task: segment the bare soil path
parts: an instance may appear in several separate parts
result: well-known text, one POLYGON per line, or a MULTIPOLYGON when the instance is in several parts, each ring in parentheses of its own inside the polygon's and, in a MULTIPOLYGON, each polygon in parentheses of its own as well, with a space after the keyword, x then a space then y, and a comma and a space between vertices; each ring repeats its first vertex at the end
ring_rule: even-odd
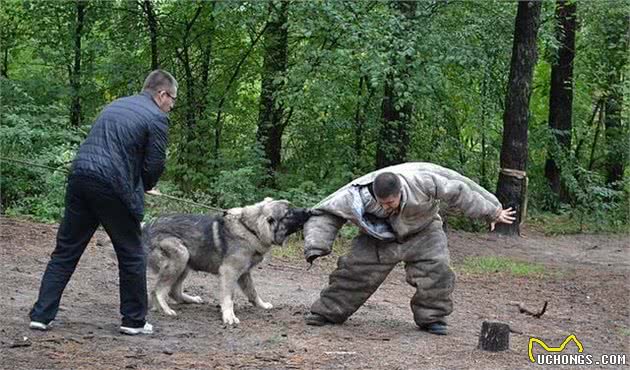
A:
MULTIPOLYGON (((206 303, 199 305, 174 306, 179 315, 173 319, 152 311, 148 320, 156 326, 156 334, 145 337, 119 336, 118 289, 117 264, 110 247, 90 244, 66 290, 58 318, 50 332, 35 332, 28 329, 27 313, 36 297, 39 282, 55 240, 56 226, 2 217, 0 222, 0 369, 319 369, 343 368, 360 369, 499 369, 545 368, 529 361, 527 349, 530 335, 542 339, 549 345, 558 346, 569 334, 575 334, 584 346, 584 351, 598 360, 601 354, 626 354, 626 364, 630 363, 630 244, 628 235, 580 235, 548 237, 526 229, 526 238, 508 239, 482 233, 450 232, 449 237, 451 254, 458 278, 454 295, 455 311, 450 317, 450 335, 438 337, 417 330, 408 306, 414 289, 406 284, 403 268, 396 268, 383 285, 348 322, 341 326, 309 327, 303 323, 303 316, 324 286, 335 265, 336 255, 323 259, 307 272, 305 263, 297 259, 274 257, 265 260, 253 274, 262 296, 275 305, 271 311, 264 311, 250 306, 241 293, 236 299, 236 313, 242 323, 235 328, 222 325, 216 297, 216 277, 196 272, 188 279, 186 290, 202 296, 206 303), (504 272, 475 272, 467 269, 464 260, 487 256, 497 256, 544 267, 544 274, 520 276, 504 272), (510 350, 500 353, 489 353, 477 349, 479 331, 484 320, 503 321, 524 334, 511 334, 510 350), (548 300, 548 310, 538 319, 518 312, 512 301, 521 302, 536 311, 548 300)), ((630 368, 626 365, 600 365, 587 368, 630 368)), ((569 344, 565 353, 577 353, 569 344)), ((572 369, 578 366, 559 367, 572 369)))

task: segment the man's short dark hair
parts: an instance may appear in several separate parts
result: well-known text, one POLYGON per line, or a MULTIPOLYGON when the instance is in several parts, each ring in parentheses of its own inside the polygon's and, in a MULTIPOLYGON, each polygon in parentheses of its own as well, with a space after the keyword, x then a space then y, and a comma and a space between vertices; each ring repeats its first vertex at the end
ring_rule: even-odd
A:
POLYGON ((156 95, 159 91, 164 90, 172 94, 174 89, 178 89, 178 84, 174 77, 169 73, 163 70, 158 69, 151 72, 144 81, 143 90, 148 92, 153 95, 156 95))
POLYGON ((375 177, 373 184, 373 188, 374 194, 377 198, 384 199, 394 195, 398 195, 401 190, 401 182, 398 176, 391 172, 384 172, 375 177))

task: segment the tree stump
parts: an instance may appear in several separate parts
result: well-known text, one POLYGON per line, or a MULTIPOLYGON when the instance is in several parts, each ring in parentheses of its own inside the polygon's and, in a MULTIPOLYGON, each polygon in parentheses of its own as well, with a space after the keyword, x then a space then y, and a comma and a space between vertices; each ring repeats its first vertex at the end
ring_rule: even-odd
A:
POLYGON ((497 352, 507 350, 509 347, 509 341, 510 329, 509 325, 501 322, 483 321, 481 331, 479 338, 479 348, 486 351, 497 352))

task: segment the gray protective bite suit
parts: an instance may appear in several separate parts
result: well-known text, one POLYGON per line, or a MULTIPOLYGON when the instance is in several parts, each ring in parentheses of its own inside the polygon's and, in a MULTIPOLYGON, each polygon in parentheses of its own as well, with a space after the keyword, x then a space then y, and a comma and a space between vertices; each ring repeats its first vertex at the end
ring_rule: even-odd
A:
POLYGON ((455 275, 450 267, 446 236, 442 228, 442 220, 438 213, 439 207, 460 210, 465 215, 472 218, 484 219, 489 222, 496 220, 502 208, 496 197, 471 180, 452 170, 430 163, 415 162, 388 167, 368 174, 348 184, 325 199, 313 208, 313 215, 305 225, 305 257, 309 262, 318 257, 331 253, 333 242, 340 228, 348 220, 358 226, 361 232, 352 242, 351 252, 339 258, 337 269, 331 274, 328 287, 322 291, 320 297, 311 307, 311 312, 322 316, 335 323, 342 323, 358 309, 377 289, 397 263, 404 262, 407 282, 417 289, 410 303, 415 322, 419 325, 435 322, 445 322, 445 317, 453 311, 451 296, 455 281, 455 275), (383 172, 391 172, 399 175, 402 185, 400 206, 398 212, 388 215, 370 193, 370 186, 376 176, 383 172))

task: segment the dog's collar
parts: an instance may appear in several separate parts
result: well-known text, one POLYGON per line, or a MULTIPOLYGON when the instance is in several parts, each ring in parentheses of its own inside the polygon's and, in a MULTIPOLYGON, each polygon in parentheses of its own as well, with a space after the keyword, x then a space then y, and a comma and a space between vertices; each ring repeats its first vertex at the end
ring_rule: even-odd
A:
POLYGON ((247 231, 254 235, 258 240, 259 238, 259 237, 257 233, 244 222, 239 218, 239 221, 247 231))
MULTIPOLYGON (((236 215, 227 213, 228 214, 223 217, 233 217, 251 234, 257 239, 260 241, 260 238, 257 232, 256 232, 248 225, 241 219, 240 215, 236 215)), ((257 252, 263 255, 268 251, 271 246, 271 245, 261 249, 259 248, 254 248, 257 252)), ((277 231, 277 226, 278 228, 277 224, 274 228, 273 232, 274 238, 277 231)), ((274 243, 272 240, 272 244, 274 243)))
POLYGON ((243 221, 239 219, 240 224, 259 241, 258 245, 262 245, 263 247, 261 248, 257 246, 253 246, 255 251, 262 256, 263 256, 268 252, 271 247, 271 245, 267 246, 264 246, 264 244, 260 239, 259 235, 243 221))

